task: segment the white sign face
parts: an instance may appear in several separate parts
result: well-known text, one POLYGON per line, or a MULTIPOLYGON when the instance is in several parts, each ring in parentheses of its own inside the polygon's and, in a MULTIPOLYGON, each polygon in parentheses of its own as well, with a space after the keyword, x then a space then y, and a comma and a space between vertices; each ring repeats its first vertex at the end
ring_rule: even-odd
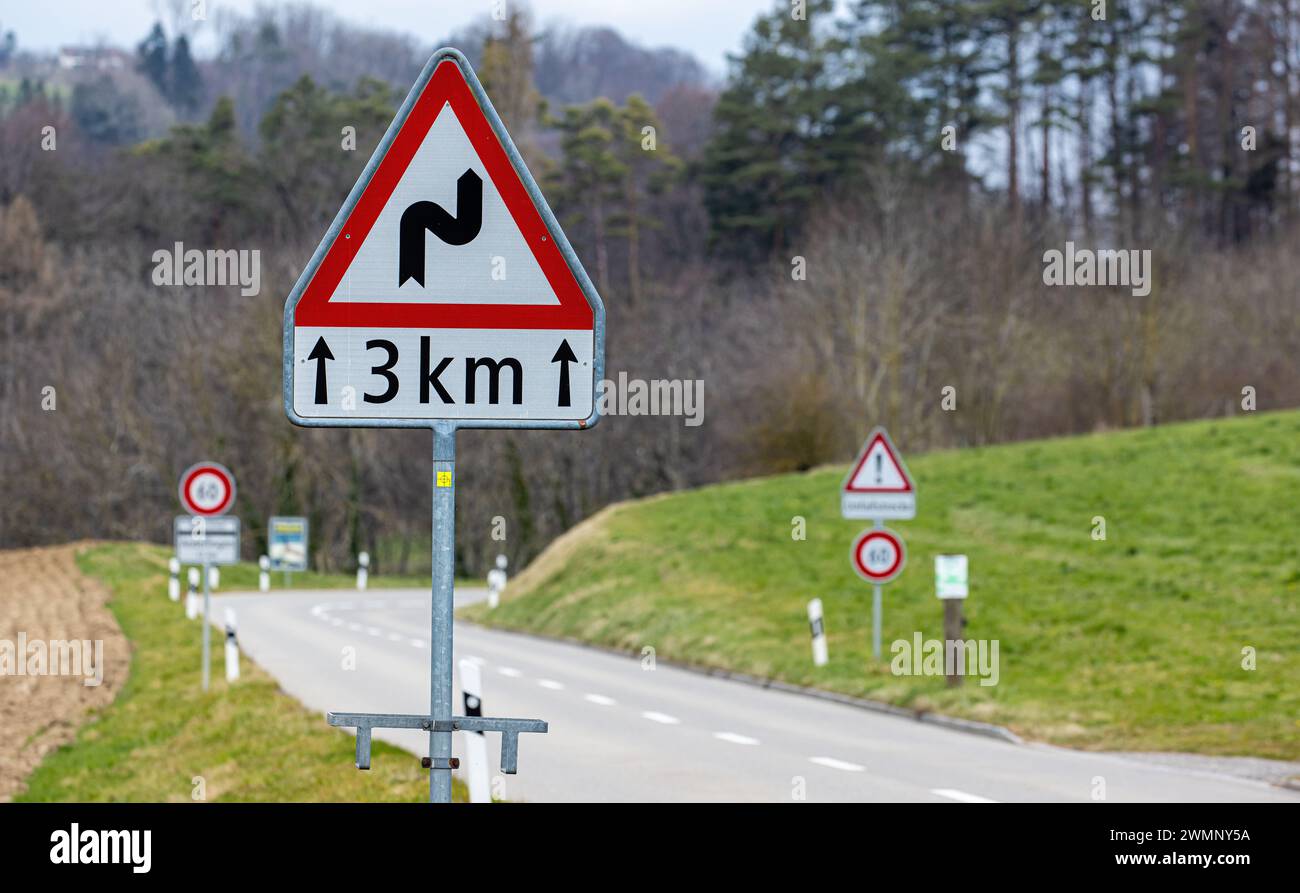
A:
POLYGON ((222 465, 212 462, 202 462, 190 467, 182 474, 178 488, 180 501, 185 509, 194 515, 213 516, 224 514, 232 505, 235 495, 235 483, 233 475, 222 465))
POLYGON ((458 420, 483 426, 580 427, 596 422, 595 385, 603 365, 603 308, 589 281, 461 55, 448 50, 438 54, 412 90, 409 109, 395 121, 286 305, 286 408, 293 422, 310 425, 427 425, 434 420, 458 420))
POLYGON ((204 517, 185 515, 174 518, 174 545, 177 558, 182 564, 197 565, 226 565, 239 563, 240 554, 240 520, 234 517, 204 517))
POLYGON ((968 561, 966 555, 937 555, 935 559, 936 593, 939 599, 958 598, 968 598, 968 561))
POLYGON ((867 438, 842 486, 842 516, 849 519, 910 519, 916 516, 916 492, 911 476, 884 428, 876 428, 867 438))
POLYGON ((863 579, 875 584, 883 584, 895 579, 901 572, 905 564, 906 554, 903 542, 897 534, 885 528, 877 528, 865 531, 856 539, 851 550, 851 560, 855 570, 863 579))
POLYGON ((295 329, 295 369, 293 400, 296 412, 304 418, 369 419, 567 419, 575 421, 587 419, 594 411, 593 332, 577 330, 504 330, 347 328, 302 327, 295 329), (320 391, 316 382, 324 380, 326 386, 320 391))

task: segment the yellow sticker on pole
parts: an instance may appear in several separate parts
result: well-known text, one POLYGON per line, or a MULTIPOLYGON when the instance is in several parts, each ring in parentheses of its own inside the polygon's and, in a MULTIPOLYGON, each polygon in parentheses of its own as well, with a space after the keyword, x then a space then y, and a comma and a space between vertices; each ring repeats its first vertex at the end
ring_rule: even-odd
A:
POLYGON ((436 474, 436 486, 440 488, 452 487, 452 472, 448 471, 438 471, 436 474))

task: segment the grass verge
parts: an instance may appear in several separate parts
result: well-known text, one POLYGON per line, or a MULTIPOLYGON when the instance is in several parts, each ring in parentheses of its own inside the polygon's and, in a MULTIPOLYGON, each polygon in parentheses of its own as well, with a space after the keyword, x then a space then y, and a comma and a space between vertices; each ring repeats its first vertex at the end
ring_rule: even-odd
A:
POLYGON ((475 605, 462 614, 480 622, 635 651, 649 646, 662 658, 728 669, 1005 725, 1024 736, 1083 748, 1178 751, 1300 759, 1300 563, 1295 532, 1300 525, 1300 413, 1291 412, 916 456, 908 462, 918 482, 918 517, 891 525, 908 543, 908 564, 900 579, 884 588, 884 663, 870 656, 871 589, 851 572, 850 541, 868 523, 842 520, 838 512, 842 467, 716 486, 614 506, 567 534, 515 579, 498 611, 475 605), (894 675, 889 663, 893 641, 942 638, 942 604, 934 595, 933 556, 956 551, 970 556, 971 595, 965 605, 968 639, 999 640, 999 683, 946 689, 942 677, 894 675), (806 602, 815 595, 824 601, 831 663, 820 669, 811 665, 806 602), (800 518, 806 523, 806 540, 794 538, 800 518), (1102 518, 1106 539, 1093 538, 1102 518))
MULTIPOLYGON (((241 660, 241 681, 227 685, 220 637, 214 637, 212 689, 205 695, 198 684, 201 650, 199 630, 166 595, 168 549, 140 544, 106 544, 89 547, 77 557, 80 570, 105 582, 113 592, 109 606, 132 647, 129 679, 114 702, 81 727, 74 742, 51 753, 32 774, 19 801, 115 801, 188 802, 202 785, 206 801, 419 801, 427 799, 428 776, 413 755, 375 740, 371 770, 361 773, 352 765, 353 745, 350 734, 325 726, 324 719, 279 690, 274 680, 245 658, 241 660)), ((256 565, 226 568, 221 589, 256 585, 256 565)), ((294 585, 346 589, 352 579, 302 573, 294 585)), ((463 802, 466 791, 457 781, 454 797, 463 802)))

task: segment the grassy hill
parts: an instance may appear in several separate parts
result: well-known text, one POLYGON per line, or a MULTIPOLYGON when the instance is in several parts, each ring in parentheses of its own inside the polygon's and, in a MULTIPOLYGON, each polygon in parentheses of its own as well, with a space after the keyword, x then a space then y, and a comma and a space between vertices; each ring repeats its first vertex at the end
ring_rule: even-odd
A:
POLYGON ((564 536, 517 578, 494 613, 479 605, 465 613, 481 622, 635 650, 651 645, 660 658, 721 667, 1006 725, 1028 737, 1087 748, 1173 750, 1300 759, 1300 412, 1274 414, 909 457, 919 496, 917 519, 890 525, 907 541, 909 563, 899 579, 885 588, 883 662, 870 658, 870 589, 849 568, 849 543, 867 523, 841 520, 837 495, 844 467, 717 486, 613 506, 564 536), (895 639, 942 638, 942 604, 934 595, 933 557, 951 551, 969 554, 971 595, 966 604, 967 638, 999 640, 1001 672, 997 686, 946 690, 943 678, 892 675, 887 662, 895 639), (818 670, 811 662, 805 603, 816 595, 824 601, 831 662, 818 670), (792 539, 794 517, 806 518, 807 539, 792 539), (1105 517, 1106 539, 1093 539, 1095 516, 1105 517), (1256 669, 1242 668, 1246 648, 1254 648, 1256 669))

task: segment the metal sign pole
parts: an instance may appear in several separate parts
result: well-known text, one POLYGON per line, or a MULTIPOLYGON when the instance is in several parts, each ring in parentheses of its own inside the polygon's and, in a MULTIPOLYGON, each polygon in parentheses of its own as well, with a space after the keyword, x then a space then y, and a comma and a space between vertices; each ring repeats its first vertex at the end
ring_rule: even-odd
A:
POLYGON ((519 733, 547 733, 548 725, 540 720, 452 715, 452 688, 455 474, 455 422, 435 421, 433 442, 431 655, 430 668, 430 714, 422 715, 343 713, 327 712, 328 725, 356 729, 356 767, 362 770, 370 769, 373 728, 417 729, 429 732, 429 755, 421 764, 430 770, 430 803, 451 803, 452 772, 459 764, 452 756, 452 735, 457 731, 473 733, 493 731, 502 732, 500 768, 507 776, 517 772, 519 733))
MULTIPOLYGON (((873 586, 873 604, 872 608, 873 626, 872 636, 873 656, 875 660, 880 660, 882 649, 881 645, 882 609, 882 596, 881 585, 877 584, 873 586)), ((879 519, 874 519, 874 527, 880 530, 883 526, 883 521, 879 519)))
MULTIPOLYGON (((439 422, 434 428, 433 453, 432 542, 432 574, 430 712, 436 722, 452 720, 452 695, 455 486, 455 426, 439 422)), ((452 730, 430 730, 430 803, 450 803, 452 790, 451 768, 452 730)))
POLYGON ((202 644, 202 690, 206 692, 209 688, 210 666, 210 628, 209 619, 210 597, 210 574, 209 565, 206 561, 203 565, 204 600, 202 644))
POLYGON ((881 657, 882 600, 881 585, 873 585, 873 625, 872 636, 873 656, 878 661, 881 657))

